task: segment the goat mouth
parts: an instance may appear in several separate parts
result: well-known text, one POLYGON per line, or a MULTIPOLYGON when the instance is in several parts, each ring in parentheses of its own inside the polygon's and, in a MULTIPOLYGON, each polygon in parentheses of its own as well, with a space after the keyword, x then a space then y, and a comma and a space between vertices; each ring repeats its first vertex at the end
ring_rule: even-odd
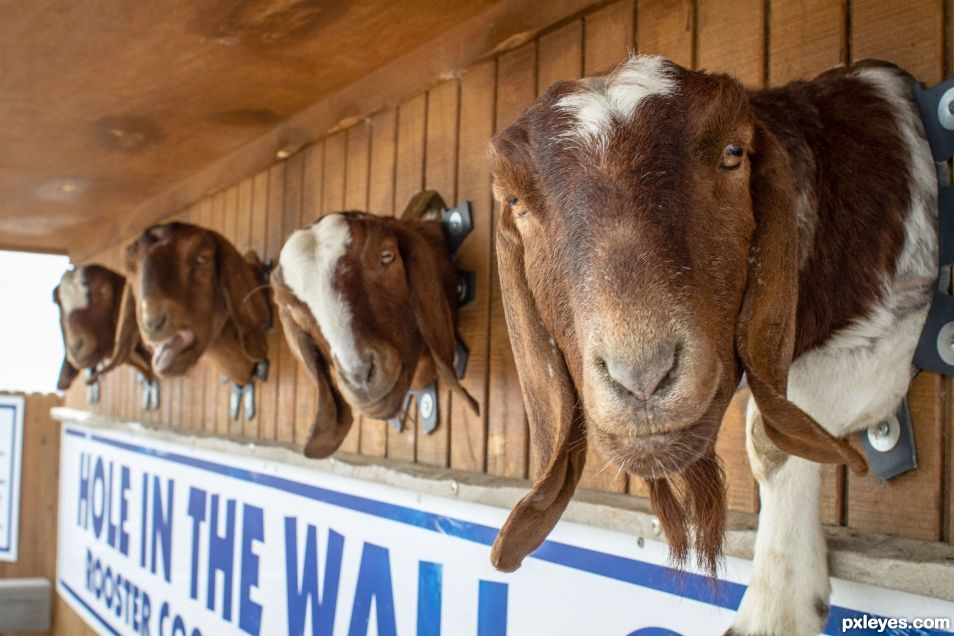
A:
POLYGON ((713 426, 711 422, 701 421, 683 429, 669 432, 626 436, 622 437, 595 430, 593 436, 598 446, 624 470, 635 475, 652 479, 657 479, 681 473, 691 464, 707 453, 714 443, 718 425, 713 426))
POLYGON ((195 334, 190 330, 179 330, 169 338, 157 345, 152 358, 152 365, 155 371, 160 374, 166 374, 172 372, 176 362, 180 355, 194 344, 195 340, 195 334))

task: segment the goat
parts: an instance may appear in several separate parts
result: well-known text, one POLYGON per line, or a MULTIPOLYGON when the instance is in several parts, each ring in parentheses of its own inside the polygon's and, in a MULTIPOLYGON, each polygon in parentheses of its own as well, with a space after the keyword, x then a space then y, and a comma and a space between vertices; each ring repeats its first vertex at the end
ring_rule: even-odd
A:
POLYGON ((846 463, 858 474, 867 470, 864 459, 842 437, 892 415, 913 377, 912 359, 937 280, 936 174, 912 93, 913 78, 891 64, 869 60, 779 88, 752 92, 728 76, 687 70, 659 57, 633 56, 609 75, 555 84, 492 142, 488 155, 500 208, 496 241, 503 301, 534 444, 545 462, 529 494, 515 506, 492 548, 492 560, 499 569, 511 571, 542 542, 562 514, 580 477, 589 440, 631 474, 645 478, 676 564, 686 563, 691 529, 698 564, 714 576, 722 550, 726 501, 723 473, 713 450, 721 419, 744 370, 752 395, 746 416, 747 452, 762 495, 752 578, 730 634, 818 634, 826 619, 830 590, 819 502, 821 462, 846 463))
POLYGON ((125 359, 140 333, 152 351, 152 367, 161 376, 182 375, 192 368, 206 353, 215 365, 232 383, 244 386, 252 381, 254 368, 268 356, 266 337, 271 321, 266 269, 252 252, 244 258, 231 243, 217 232, 188 223, 173 222, 150 227, 126 248, 124 258, 128 276, 111 364, 125 359))
MULTIPOLYGON (((53 300, 58 308, 61 331, 65 352, 56 387, 63 392, 70 387, 81 369, 89 369, 91 383, 103 373, 97 367, 108 358, 112 352, 125 280, 123 276, 99 264, 87 264, 65 272, 53 293, 53 300)), ((149 379, 154 378, 149 362, 149 354, 141 340, 132 342, 128 363, 149 379)))
POLYGON ((432 381, 436 375, 477 411, 477 403, 459 383, 454 372, 457 309, 456 272, 439 220, 415 220, 430 208, 434 193, 425 192, 413 199, 401 220, 352 211, 326 215, 311 225, 292 234, 281 250, 279 264, 272 273, 272 285, 286 339, 297 360, 308 370, 318 389, 318 413, 304 450, 308 457, 325 457, 336 451, 352 424, 352 407, 373 418, 386 419, 397 415, 409 388, 418 388, 432 381))

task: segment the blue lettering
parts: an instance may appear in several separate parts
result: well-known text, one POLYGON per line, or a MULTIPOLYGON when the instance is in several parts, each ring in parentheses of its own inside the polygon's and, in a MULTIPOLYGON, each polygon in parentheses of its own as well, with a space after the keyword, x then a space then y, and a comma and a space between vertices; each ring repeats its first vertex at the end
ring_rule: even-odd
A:
POLYGON ((148 541, 148 503, 149 499, 148 486, 148 473, 144 473, 142 480, 142 501, 141 520, 140 565, 142 569, 146 569, 146 549, 148 541))
POLYGON ((192 540, 190 597, 197 600, 198 570, 198 561, 200 534, 201 525, 205 521, 206 515, 206 491, 194 487, 190 487, 188 510, 188 514, 192 519, 192 540))
POLYGON ((151 565, 150 569, 153 574, 157 573, 157 545, 161 542, 164 570, 164 577, 167 582, 171 582, 171 549, 172 535, 174 484, 172 480, 167 480, 168 492, 166 497, 167 507, 163 511, 163 500, 159 476, 153 476, 152 532, 151 537, 151 565))
POLYGON ((235 499, 228 499, 224 535, 218 535, 219 495, 212 495, 210 507, 209 545, 208 564, 207 597, 207 608, 214 611, 215 607, 217 572, 221 571, 223 576, 223 608, 222 615, 225 620, 231 620, 233 579, 235 505, 235 499))
POLYGON ((285 517, 286 582, 288 629, 289 635, 298 636, 304 634, 306 610, 311 607, 312 627, 311 632, 313 636, 331 636, 333 631, 340 577, 344 537, 333 530, 329 530, 326 553, 323 584, 323 595, 319 596, 318 577, 317 529, 309 524, 306 532, 304 562, 300 586, 297 574, 298 567, 297 540, 297 520, 293 517, 285 517))
POLYGON ((251 599, 250 594, 251 587, 258 587, 259 577, 259 556, 252 551, 253 542, 264 542, 263 513, 261 508, 244 504, 243 509, 241 554, 241 563, 239 609, 239 628, 249 634, 256 634, 260 633, 262 607, 251 599))
POLYGON ((419 565, 417 624, 417 636, 440 636, 441 630, 442 590, 442 564, 422 561, 419 565))
POLYGON ((370 619, 372 600, 376 611, 376 619, 378 636, 396 636, 396 632, 392 581, 388 550, 382 546, 364 543, 359 569, 354 602, 348 636, 366 636, 370 619))
POLYGON ((119 537, 119 550, 123 555, 128 556, 129 552, 129 533, 127 528, 128 512, 128 495, 130 488, 130 469, 126 466, 122 466, 121 471, 120 506, 119 537))
POLYGON ((90 499, 89 495, 90 481, 89 477, 90 467, 90 459, 89 455, 85 453, 81 453, 80 458, 79 494, 77 508, 77 525, 81 528, 88 528, 89 518, 90 499))
POLYGON ((90 498, 92 505, 94 535, 99 539, 102 532, 104 519, 106 499, 104 476, 104 470, 102 458, 97 458, 94 471, 92 490, 90 498), (97 488, 101 496, 97 506, 97 488))
POLYGON ((118 525, 113 522, 113 488, 114 484, 113 475, 113 462, 109 462, 108 467, 106 497, 106 516, 107 542, 109 546, 115 548, 117 543, 117 537, 118 525))
POLYGON ((479 583, 478 612, 478 619, 477 636, 507 636, 508 588, 508 584, 482 580, 479 583))

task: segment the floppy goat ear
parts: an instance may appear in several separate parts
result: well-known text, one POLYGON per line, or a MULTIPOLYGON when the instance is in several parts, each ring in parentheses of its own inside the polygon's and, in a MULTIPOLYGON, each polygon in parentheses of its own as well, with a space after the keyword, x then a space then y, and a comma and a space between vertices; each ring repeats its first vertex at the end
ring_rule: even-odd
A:
POLYGON ((775 137, 761 125, 756 127, 756 151, 753 156, 750 188, 756 228, 750 247, 750 269, 736 330, 736 345, 754 398, 761 412, 767 437, 782 451, 821 463, 847 463, 855 473, 863 474, 867 469, 864 458, 844 440, 833 437, 808 415, 786 399, 788 373, 794 351, 798 289, 798 265, 794 181, 787 155, 775 137))
POLYGON ((218 283, 229 315, 235 323, 244 354, 253 362, 266 359, 268 354, 266 336, 271 318, 269 305, 264 288, 268 286, 257 275, 255 264, 247 260, 222 236, 215 234, 217 245, 217 269, 218 283))
MULTIPOLYGON (((326 458, 336 451, 350 430, 353 420, 350 407, 333 384, 327 362, 322 355, 312 337, 295 318, 311 316, 309 312, 284 283, 279 265, 272 273, 271 278, 284 335, 294 356, 305 367, 315 384, 317 391, 317 414, 304 447, 304 454, 310 458, 326 458), (291 306, 298 306, 300 311, 292 311, 291 306)), ((308 328, 317 329, 317 325, 313 324, 308 328)))
POLYGON ((417 227, 402 233, 402 249, 411 296, 415 321, 426 345, 432 356, 439 379, 466 401, 472 412, 479 415, 479 404, 461 384, 456 376, 454 365, 456 346, 455 312, 449 304, 455 300, 453 296, 448 297, 448 276, 453 276, 453 267, 450 272, 440 261, 445 258, 449 263, 450 257, 442 243, 442 231, 439 222, 426 221, 418 223, 417 227), (433 236, 427 237, 428 232, 433 232, 433 236))
POLYGON ((87 380, 87 384, 94 382, 101 376, 128 361, 140 342, 140 334, 138 326, 135 307, 136 303, 132 287, 128 282, 124 285, 114 340, 114 347, 111 354, 100 369, 94 371, 87 380))
POLYGON ((551 335, 544 326, 526 278, 522 242, 509 214, 501 213, 496 236, 496 245, 500 283, 510 339, 528 418, 531 440, 541 460, 539 476, 529 492, 515 506, 494 542, 491 554, 492 564, 501 571, 513 571, 519 567, 524 557, 539 547, 561 517, 574 492, 583 470, 586 452, 586 439, 582 424, 582 414, 577 411, 577 395, 562 354, 552 343, 551 335))

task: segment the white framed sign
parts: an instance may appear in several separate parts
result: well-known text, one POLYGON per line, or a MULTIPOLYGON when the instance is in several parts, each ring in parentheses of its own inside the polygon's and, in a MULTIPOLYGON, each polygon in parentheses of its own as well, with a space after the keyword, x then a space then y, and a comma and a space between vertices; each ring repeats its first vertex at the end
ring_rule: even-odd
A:
POLYGON ((22 475, 22 454, 24 403, 23 397, 0 395, 0 561, 16 562, 18 555, 18 543, 20 512, 20 495, 22 475))
MULTIPOLYGON (((489 548, 507 510, 400 489, 246 455, 237 455, 119 431, 65 424, 62 435, 58 547, 58 592, 99 633, 195 636, 226 634, 415 635, 535 636, 540 635, 691 636, 722 633, 730 623, 750 572, 750 562, 730 558, 717 585, 697 574, 678 575, 667 567, 665 544, 571 523, 560 523, 542 547, 514 574, 497 573, 489 563, 489 548)), ((828 634, 841 634, 841 621, 863 617, 954 617, 954 604, 835 579, 828 634)), ((850 634, 882 634, 874 626, 850 634)), ((940 635, 950 631, 927 630, 913 633, 940 635)))

